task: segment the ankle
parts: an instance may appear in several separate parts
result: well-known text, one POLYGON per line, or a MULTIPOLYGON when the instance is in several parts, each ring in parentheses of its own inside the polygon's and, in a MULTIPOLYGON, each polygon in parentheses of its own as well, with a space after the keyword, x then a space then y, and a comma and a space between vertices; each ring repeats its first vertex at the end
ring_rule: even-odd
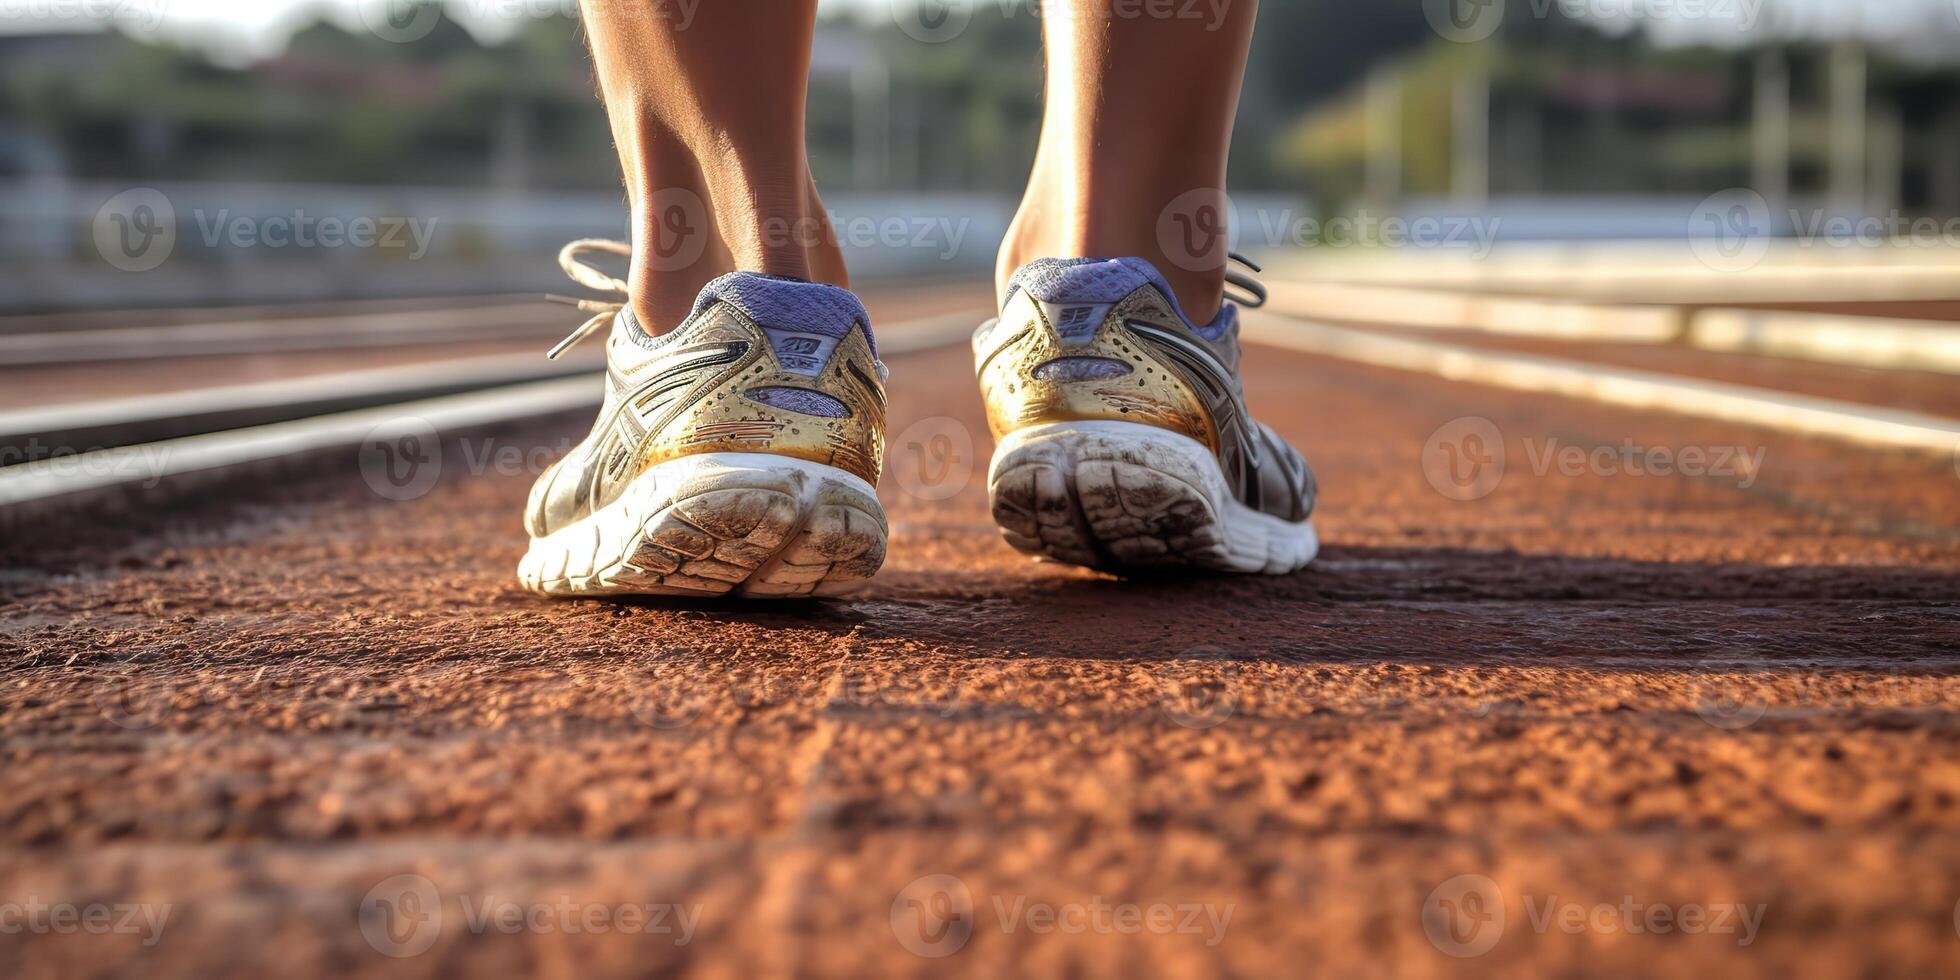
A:
POLYGON ((643 331, 656 336, 678 327, 690 313, 695 296, 707 282, 734 268, 708 211, 703 196, 693 188, 677 186, 635 194, 630 218, 632 255, 628 284, 629 303, 643 331))
POLYGON ((750 184, 757 192, 711 191, 707 188, 673 187, 636 195, 632 210, 633 256, 629 285, 630 303, 643 328, 655 336, 675 328, 686 319, 700 290, 714 279, 729 272, 740 271, 830 283, 848 288, 848 278, 838 240, 812 186, 791 197, 750 184))
MULTIPOLYGON (((1165 278, 1179 307, 1193 323, 1203 325, 1216 318, 1224 302, 1225 249, 1222 240, 1217 243, 1217 256, 1196 257, 1195 250, 1186 249, 1174 223, 1165 223, 1162 235, 1156 218, 1161 208, 1142 209, 1149 221, 1101 226, 1081 216, 1082 220, 1067 220, 1066 216, 1077 212, 1030 199, 1024 202, 1002 242, 996 264, 997 300, 1004 300, 1007 287, 1015 272, 1027 263, 1043 258, 1140 258, 1150 263, 1165 278)), ((1103 207, 1100 213, 1133 214, 1136 209, 1103 207)))

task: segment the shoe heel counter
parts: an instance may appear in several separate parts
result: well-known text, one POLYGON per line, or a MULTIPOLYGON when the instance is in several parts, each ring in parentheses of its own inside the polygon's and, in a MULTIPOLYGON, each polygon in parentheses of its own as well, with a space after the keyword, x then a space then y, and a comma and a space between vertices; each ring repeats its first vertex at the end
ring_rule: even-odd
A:
POLYGON ((996 439, 1031 426, 1070 421, 1107 420, 1149 424, 1188 436, 1217 451, 1216 429, 1204 403, 1178 371, 1151 351, 1125 324, 1143 297, 1101 304, 1043 302, 1022 291, 1010 299, 990 342, 977 352, 979 382, 988 412, 989 425, 996 439))
POLYGON ((641 457, 646 467, 686 455, 727 452, 776 454, 833 466, 876 486, 884 460, 887 413, 885 392, 865 327, 857 326, 816 353, 790 345, 731 309, 722 309, 700 320, 699 336, 688 339, 713 347, 742 348, 742 357, 696 394, 692 391, 676 400, 677 410, 657 424, 641 457))

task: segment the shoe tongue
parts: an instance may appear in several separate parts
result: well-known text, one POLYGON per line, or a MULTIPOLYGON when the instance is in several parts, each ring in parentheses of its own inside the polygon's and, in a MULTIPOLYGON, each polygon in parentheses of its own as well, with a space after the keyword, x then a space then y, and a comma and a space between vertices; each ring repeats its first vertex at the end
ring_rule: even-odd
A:
POLYGON ((733 305, 765 331, 785 368, 812 376, 819 372, 837 344, 856 325, 862 324, 874 359, 878 356, 868 314, 853 292, 830 284, 749 272, 733 272, 715 279, 703 288, 693 309, 696 315, 717 302, 733 305))

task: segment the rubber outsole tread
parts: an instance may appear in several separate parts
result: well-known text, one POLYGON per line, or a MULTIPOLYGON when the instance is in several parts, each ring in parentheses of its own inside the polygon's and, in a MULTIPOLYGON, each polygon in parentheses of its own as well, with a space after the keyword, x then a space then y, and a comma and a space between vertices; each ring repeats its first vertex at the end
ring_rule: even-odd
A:
POLYGON ((1318 548, 1310 524, 1286 522, 1252 511, 1225 496, 1223 478, 1208 450, 1176 434, 1132 423, 1059 423, 1012 434, 996 453, 989 484, 993 515, 1009 545, 1034 557, 1122 574, 1182 568, 1278 574, 1294 571, 1308 563, 1318 548))

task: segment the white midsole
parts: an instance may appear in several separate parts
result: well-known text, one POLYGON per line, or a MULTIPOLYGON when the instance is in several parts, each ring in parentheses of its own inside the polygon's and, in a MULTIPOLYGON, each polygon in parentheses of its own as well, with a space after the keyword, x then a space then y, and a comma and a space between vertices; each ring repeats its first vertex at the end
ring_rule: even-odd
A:
MULTIPOLYGON (((826 464, 766 453, 712 453, 682 457, 654 465, 631 482, 612 503, 544 537, 533 538, 518 575, 527 587, 556 594, 595 594, 635 592, 696 594, 738 588, 745 593, 794 594, 796 581, 824 590, 843 586, 864 576, 812 562, 806 549, 799 560, 783 549, 821 511, 835 512, 840 500, 876 525, 840 532, 861 542, 874 540, 881 556, 889 528, 872 486, 861 478, 826 464), (682 521, 712 514, 712 508, 732 506, 755 522, 754 507, 773 512, 767 538, 733 536, 709 529, 723 525, 713 519, 683 531, 697 542, 704 533, 714 539, 712 555, 682 548, 679 552, 642 549, 659 543, 659 528, 673 532, 676 508, 707 507, 682 521), (724 559, 720 546, 732 544, 748 557, 724 559), (702 579, 717 576, 724 585, 702 579)), ((836 542, 839 531, 834 526, 820 533, 836 542)))
POLYGON ((809 478, 799 483, 804 497, 798 502, 806 507, 814 501, 824 481, 842 483, 876 500, 876 489, 861 478, 839 468, 798 458, 771 454, 723 452, 686 456, 656 464, 634 479, 613 503, 546 536, 532 538, 533 542, 548 542, 561 538, 581 537, 590 533, 590 524, 602 520, 617 520, 626 515, 645 517, 643 506, 646 498, 655 497, 700 478, 711 478, 716 471, 755 470, 774 472, 800 472, 809 478))

